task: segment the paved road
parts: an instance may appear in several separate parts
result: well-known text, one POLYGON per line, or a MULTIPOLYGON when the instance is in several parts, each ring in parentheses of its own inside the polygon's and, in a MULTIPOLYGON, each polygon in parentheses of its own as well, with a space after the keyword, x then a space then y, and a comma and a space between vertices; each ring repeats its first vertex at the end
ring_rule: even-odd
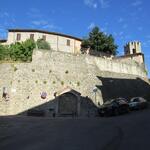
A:
POLYGON ((0 117, 0 150, 150 150, 150 109, 142 111, 132 113, 125 115, 116 117, 106 118, 80 118, 76 119, 68 118, 60 118, 52 119, 48 118, 16 117, 8 117, 6 118, 0 117))

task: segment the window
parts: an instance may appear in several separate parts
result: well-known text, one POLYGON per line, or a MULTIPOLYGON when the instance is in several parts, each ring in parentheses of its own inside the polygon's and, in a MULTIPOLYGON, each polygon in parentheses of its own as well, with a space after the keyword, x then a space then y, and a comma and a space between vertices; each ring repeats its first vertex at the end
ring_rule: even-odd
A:
POLYGON ((136 54, 136 49, 133 49, 133 54, 136 54))
POLYGON ((17 34, 17 41, 20 41, 21 39, 21 34, 17 34))
POLYGON ((30 39, 33 40, 34 40, 34 34, 30 34, 30 39))
POLYGON ((70 46, 70 40, 67 40, 67 46, 70 46))
POLYGON ((42 39, 46 41, 46 36, 44 35, 43 34, 42 39))

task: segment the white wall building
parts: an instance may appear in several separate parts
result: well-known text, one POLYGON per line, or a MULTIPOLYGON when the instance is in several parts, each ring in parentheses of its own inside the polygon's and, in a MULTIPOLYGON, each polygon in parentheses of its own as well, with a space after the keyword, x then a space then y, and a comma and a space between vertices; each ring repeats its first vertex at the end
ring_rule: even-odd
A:
POLYGON ((49 43, 52 49, 56 51, 60 51, 72 53, 76 54, 80 53, 82 39, 68 35, 63 34, 59 33, 45 31, 32 29, 9 29, 8 32, 8 39, 6 40, 0 40, 0 43, 7 44, 9 45, 10 44, 17 42, 22 42, 28 39, 34 39, 36 42, 39 39, 43 38, 44 39, 49 43))

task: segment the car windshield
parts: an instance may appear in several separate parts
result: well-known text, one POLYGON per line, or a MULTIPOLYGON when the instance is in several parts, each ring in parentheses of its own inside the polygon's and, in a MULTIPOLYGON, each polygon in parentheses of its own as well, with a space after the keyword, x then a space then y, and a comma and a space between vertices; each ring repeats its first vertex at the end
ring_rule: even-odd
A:
POLYGON ((118 103, 121 104, 126 104, 126 101, 122 99, 123 100, 119 100, 118 103))
POLYGON ((140 99, 136 98, 132 101, 135 102, 139 102, 139 100, 140 99))
POLYGON ((131 99, 131 102, 139 102, 141 100, 138 98, 135 98, 131 99))
POLYGON ((106 105, 110 104, 115 100, 109 100, 104 103, 106 105))

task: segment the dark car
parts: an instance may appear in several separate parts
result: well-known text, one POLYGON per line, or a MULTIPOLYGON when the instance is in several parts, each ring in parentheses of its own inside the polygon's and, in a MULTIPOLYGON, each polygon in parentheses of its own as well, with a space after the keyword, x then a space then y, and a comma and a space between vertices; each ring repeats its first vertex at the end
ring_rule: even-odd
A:
POLYGON ((147 100, 143 99, 145 98, 139 97, 136 97, 132 98, 129 102, 129 106, 131 110, 136 110, 143 109, 148 107, 148 103, 147 100))
POLYGON ((113 116, 121 114, 128 113, 129 111, 129 104, 126 102, 128 101, 123 98, 116 98, 118 99, 114 99, 106 102, 101 106, 100 105, 99 111, 99 115, 102 116, 113 116))
POLYGON ((32 116, 41 117, 45 116, 45 111, 43 110, 33 109, 31 109, 27 111, 27 116, 32 116))

